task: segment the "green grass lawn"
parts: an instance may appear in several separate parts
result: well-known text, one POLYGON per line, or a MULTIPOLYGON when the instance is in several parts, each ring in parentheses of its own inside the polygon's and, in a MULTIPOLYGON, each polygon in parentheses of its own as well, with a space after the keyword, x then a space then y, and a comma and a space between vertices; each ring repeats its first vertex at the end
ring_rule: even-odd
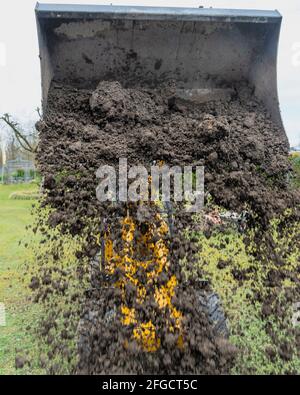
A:
MULTIPOLYGON (((24 278, 25 263, 29 257, 30 251, 25 248, 23 243, 19 245, 20 240, 26 242, 31 236, 31 231, 26 232, 25 226, 32 222, 31 208, 34 202, 31 200, 9 200, 10 193, 21 191, 36 190, 37 186, 33 184, 21 185, 0 185, 0 303, 4 303, 6 310, 6 326, 0 326, 0 375, 7 374, 15 374, 19 372, 15 370, 15 363, 16 349, 20 348, 29 354, 31 354, 37 346, 34 337, 30 335, 26 329, 28 326, 32 326, 38 317, 38 306, 34 305, 30 302, 30 291, 24 278)), ((38 369, 33 366, 24 369, 21 373, 39 373, 38 369)))

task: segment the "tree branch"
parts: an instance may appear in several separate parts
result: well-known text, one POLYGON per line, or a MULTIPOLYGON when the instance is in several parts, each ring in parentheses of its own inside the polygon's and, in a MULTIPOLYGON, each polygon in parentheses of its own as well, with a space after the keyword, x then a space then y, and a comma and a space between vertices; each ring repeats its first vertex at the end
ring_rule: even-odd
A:
POLYGON ((36 152, 37 147, 33 147, 24 134, 19 130, 19 126, 16 122, 12 121, 9 115, 10 114, 4 114, 0 119, 4 121, 13 131, 15 136, 21 147, 25 150, 29 152, 34 153, 36 152))

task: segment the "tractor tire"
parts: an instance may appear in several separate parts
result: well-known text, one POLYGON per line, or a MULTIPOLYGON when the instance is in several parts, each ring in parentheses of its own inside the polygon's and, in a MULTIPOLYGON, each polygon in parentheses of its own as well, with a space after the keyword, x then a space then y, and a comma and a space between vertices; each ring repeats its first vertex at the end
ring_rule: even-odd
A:
POLYGON ((216 293, 208 292, 204 292, 200 291, 202 292, 198 292, 198 299, 201 307, 206 313, 212 326, 213 330, 216 335, 221 336, 227 338, 229 337, 229 325, 222 307, 220 298, 216 293))

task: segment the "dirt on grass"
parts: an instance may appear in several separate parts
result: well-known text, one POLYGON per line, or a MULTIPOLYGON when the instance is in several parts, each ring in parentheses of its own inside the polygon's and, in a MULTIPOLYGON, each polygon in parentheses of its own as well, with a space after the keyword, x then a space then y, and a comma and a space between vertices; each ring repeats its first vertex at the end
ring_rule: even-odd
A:
MULTIPOLYGON (((268 230, 271 219, 282 217, 287 207, 293 211, 280 222, 278 231, 284 233, 299 217, 299 191, 291 189, 288 176, 291 171, 286 140, 282 129, 274 123, 249 86, 243 83, 234 86, 229 100, 196 104, 177 98, 175 84, 171 82, 155 90, 149 90, 138 87, 125 89, 118 81, 102 81, 94 91, 53 83, 49 93, 47 112, 38 124, 40 140, 37 156, 40 170, 44 177, 45 195, 42 206, 51 208, 49 216, 40 220, 39 227, 47 234, 46 225, 59 228, 60 232, 83 237, 85 241, 76 256, 94 258, 100 250, 99 236, 103 239, 108 228, 119 252, 124 248, 120 218, 125 218, 128 210, 136 225, 133 242, 136 247, 136 259, 146 259, 138 248, 138 241, 145 230, 139 216, 139 204, 101 203, 96 198, 97 179, 95 174, 100 165, 118 165, 119 158, 127 158, 129 166, 140 164, 148 167, 162 160, 166 165, 205 165, 205 186, 206 196, 222 207, 235 212, 247 211, 249 232, 245 232, 245 242, 252 246, 251 253, 267 270, 266 285, 271 292, 261 315, 267 315, 276 312, 284 316, 284 304, 287 299, 295 301, 299 296, 299 279, 292 270, 288 272, 279 270, 286 257, 285 252, 274 249, 274 241, 268 230), (276 297, 286 277, 294 282, 293 290, 280 301, 276 297)), ((89 291, 84 298, 80 295, 81 310, 79 360, 73 372, 90 374, 111 373, 186 373, 217 374, 228 373, 233 365, 237 351, 227 339, 215 333, 205 311, 197 299, 198 281, 191 280, 187 283, 179 261, 186 259, 192 267, 197 249, 192 240, 186 238, 185 229, 193 223, 191 215, 185 213, 180 204, 174 205, 174 234, 157 235, 153 243, 164 242, 170 252, 170 265, 160 272, 153 282, 147 283, 142 272, 138 270, 122 292, 113 285, 125 278, 124 269, 116 270, 113 279, 107 279, 104 269, 97 274, 97 288, 89 291), (153 324, 155 336, 159 341, 159 349, 147 353, 132 334, 137 324, 133 322, 126 325, 122 321, 122 305, 136 311, 136 322, 153 324), (166 286, 175 278, 177 284, 175 294, 169 294, 172 304, 183 318, 179 329, 176 325, 173 312, 167 307, 160 309, 154 297, 157 287, 166 286), (134 279, 147 284, 143 303, 139 303, 139 288, 134 279), (113 319, 106 318, 111 311, 116 311, 113 319)), ((38 300, 47 300, 49 294, 57 292, 53 275, 41 264, 40 272, 32 284, 38 300)), ((274 343, 279 347, 281 358, 290 358, 293 351, 274 336, 274 343)), ((77 331, 69 331, 67 326, 55 337, 59 339, 79 336, 77 331)), ((59 368, 50 359, 61 349, 57 346, 49 357, 52 373, 59 373, 59 368)), ((53 321, 44 330, 44 335, 53 345, 53 336, 47 336, 53 328, 53 321)), ((81 277, 89 275, 79 263, 77 270, 81 277)), ((295 234, 290 244, 300 242, 295 234)), ((162 221, 156 219, 158 229, 162 221)), ((64 283, 62 270, 60 284, 64 283)), ((79 298, 75 293, 73 302, 79 298)))

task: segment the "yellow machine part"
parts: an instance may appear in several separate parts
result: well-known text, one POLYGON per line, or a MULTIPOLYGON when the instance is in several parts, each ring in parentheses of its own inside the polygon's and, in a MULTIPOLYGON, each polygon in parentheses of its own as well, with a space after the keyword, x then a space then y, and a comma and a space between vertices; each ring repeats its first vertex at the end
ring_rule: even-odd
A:
MULTIPOLYGON (((109 231, 105 237, 105 268, 108 274, 112 275, 118 267, 124 274, 114 285, 122 291, 122 297, 124 301, 121 307, 122 321, 124 325, 132 325, 133 329, 132 336, 142 347, 144 351, 151 352, 155 351, 160 347, 161 341, 157 333, 157 329, 155 325, 151 320, 147 322, 138 322, 135 309, 127 306, 125 300, 126 284, 131 283, 137 290, 137 303, 141 304, 145 301, 147 285, 151 285, 155 288, 154 297, 159 308, 163 311, 168 311, 170 319, 166 324, 170 332, 174 334, 175 329, 181 330, 182 313, 173 306, 172 301, 177 284, 177 278, 173 274, 165 285, 159 285, 157 280, 160 274, 164 271, 167 273, 170 266, 169 255, 169 250, 164 239, 169 230, 168 224, 163 219, 158 212, 153 223, 147 223, 147 232, 134 241, 134 235, 137 225, 134 219, 128 214, 122 221, 122 232, 123 250, 119 253, 114 250, 114 242, 109 238, 109 231), (144 284, 139 281, 137 274, 141 269, 146 271, 147 284, 144 284), (142 260, 135 259, 135 246, 137 246, 148 259, 142 260), (157 241, 153 242, 154 235, 157 241)), ((182 348, 182 334, 178 339, 178 346, 182 348)))

